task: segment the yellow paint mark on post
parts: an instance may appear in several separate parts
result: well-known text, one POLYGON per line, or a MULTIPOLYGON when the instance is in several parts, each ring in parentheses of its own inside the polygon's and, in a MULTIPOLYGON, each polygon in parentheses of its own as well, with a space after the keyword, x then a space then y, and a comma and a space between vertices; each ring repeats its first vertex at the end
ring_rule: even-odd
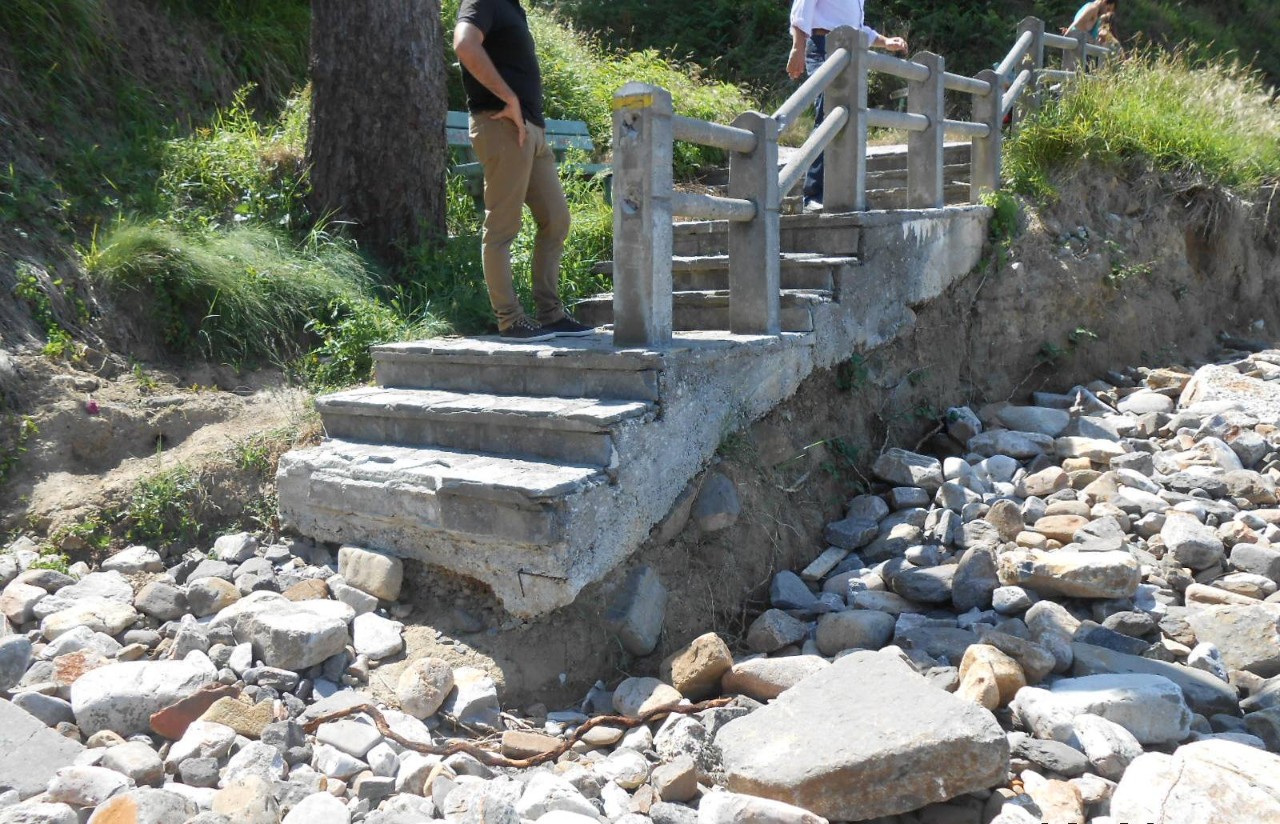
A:
POLYGON ((612 111, 645 108, 653 106, 653 96, 650 92, 643 94, 639 94, 620 96, 613 98, 611 104, 612 111))

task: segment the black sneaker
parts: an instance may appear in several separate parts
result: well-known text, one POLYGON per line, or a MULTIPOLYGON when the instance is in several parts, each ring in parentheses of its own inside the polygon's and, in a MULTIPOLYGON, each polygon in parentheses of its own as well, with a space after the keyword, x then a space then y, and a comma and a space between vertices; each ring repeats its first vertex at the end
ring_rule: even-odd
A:
POLYGON ((527 317, 521 317, 506 329, 499 330, 499 335, 502 339, 515 342, 536 342, 549 340, 555 337, 556 333, 545 327, 538 324, 527 317))
POLYGON ((585 337, 594 334, 595 329, 578 322, 571 315, 567 314, 555 322, 542 325, 541 329, 552 332, 557 337, 585 337))

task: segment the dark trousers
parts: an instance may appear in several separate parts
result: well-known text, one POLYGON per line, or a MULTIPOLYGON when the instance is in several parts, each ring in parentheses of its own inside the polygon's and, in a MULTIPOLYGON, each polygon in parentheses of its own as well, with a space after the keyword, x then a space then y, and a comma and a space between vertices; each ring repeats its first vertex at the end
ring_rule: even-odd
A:
MULTIPOLYGON (((824 193, 824 159, 821 153, 807 172, 803 190, 804 199, 822 202, 824 193)), ((806 73, 812 76, 826 60, 825 35, 814 35, 809 38, 806 48, 806 73)), ((815 102, 815 128, 824 121, 824 95, 820 93, 815 102)))

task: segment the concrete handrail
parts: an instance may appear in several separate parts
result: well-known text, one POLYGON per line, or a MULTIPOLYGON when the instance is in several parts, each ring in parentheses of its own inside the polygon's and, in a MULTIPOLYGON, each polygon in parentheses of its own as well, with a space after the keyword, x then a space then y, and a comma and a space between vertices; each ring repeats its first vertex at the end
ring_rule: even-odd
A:
POLYGON ((924 52, 905 60, 872 50, 868 33, 843 26, 827 35, 829 57, 771 116, 747 111, 728 126, 673 114, 670 94, 657 86, 630 82, 614 96, 614 338, 616 345, 661 348, 670 344, 673 326, 672 257, 672 218, 677 215, 729 222, 729 327, 734 334, 777 335, 780 329, 779 213, 783 196, 797 185, 819 155, 824 155, 826 212, 864 211, 867 207, 867 129, 873 126, 907 131, 907 207, 917 210, 944 206, 943 143, 946 134, 971 140, 970 201, 999 186, 1003 122, 1020 101, 1019 112, 1035 110, 1040 79, 1068 79, 1089 68, 1089 57, 1107 57, 1111 51, 1087 42, 1084 34, 1068 37, 1046 32, 1043 21, 1029 17, 1020 22, 1014 46, 998 66, 971 77, 946 72, 943 56, 924 52), (729 151, 730 171, 727 197, 674 191, 673 183, 673 143, 678 139, 729 151), (826 116, 784 168, 778 169, 778 134, 821 95, 825 98, 826 116), (868 75, 875 71, 907 79, 907 112, 872 109, 867 104, 868 75), (972 120, 954 120, 945 117, 944 94, 947 90, 972 96, 972 120), (1063 50, 1062 69, 1045 69, 1045 47, 1063 50))
POLYGON ((784 192, 790 191, 800 180, 819 155, 823 152, 842 128, 847 124, 849 116, 848 110, 843 107, 837 107, 825 116, 822 124, 817 127, 789 163, 779 172, 779 191, 784 192))
POLYGON ((777 110, 772 117, 778 124, 780 129, 784 129, 793 122, 798 115, 812 105, 819 95, 823 93, 835 77, 841 73, 849 64, 850 54, 847 49, 835 49, 822 66, 805 80, 801 85, 777 110))
POLYGON ((1008 76, 1016 65, 1026 56, 1034 40, 1034 34, 1030 31, 1024 31, 1019 37, 1014 46, 1005 58, 1000 63, 995 70, 1002 77, 1008 76))
POLYGON ((1065 50, 1074 49, 1078 47, 1077 38, 1054 34, 1046 32, 1043 36, 1043 43, 1045 46, 1065 50))

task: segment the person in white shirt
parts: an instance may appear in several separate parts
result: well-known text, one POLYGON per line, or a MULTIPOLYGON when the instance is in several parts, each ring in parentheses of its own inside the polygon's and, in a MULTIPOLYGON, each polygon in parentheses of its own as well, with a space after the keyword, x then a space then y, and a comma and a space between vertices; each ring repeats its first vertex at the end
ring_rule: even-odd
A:
MULTIPOLYGON (((793 80, 799 79, 803 73, 813 74, 826 60, 825 38, 829 31, 841 26, 849 26, 866 32, 870 36, 872 46, 895 52, 906 52, 907 42, 903 37, 885 37, 864 23, 864 0, 793 0, 790 15, 792 45, 787 64, 787 73, 793 80)), ((820 210, 823 197, 824 173, 823 155, 819 156, 807 173, 804 188, 804 206, 806 211, 820 210)), ((815 102, 815 127, 824 121, 824 100, 821 94, 815 102)))

